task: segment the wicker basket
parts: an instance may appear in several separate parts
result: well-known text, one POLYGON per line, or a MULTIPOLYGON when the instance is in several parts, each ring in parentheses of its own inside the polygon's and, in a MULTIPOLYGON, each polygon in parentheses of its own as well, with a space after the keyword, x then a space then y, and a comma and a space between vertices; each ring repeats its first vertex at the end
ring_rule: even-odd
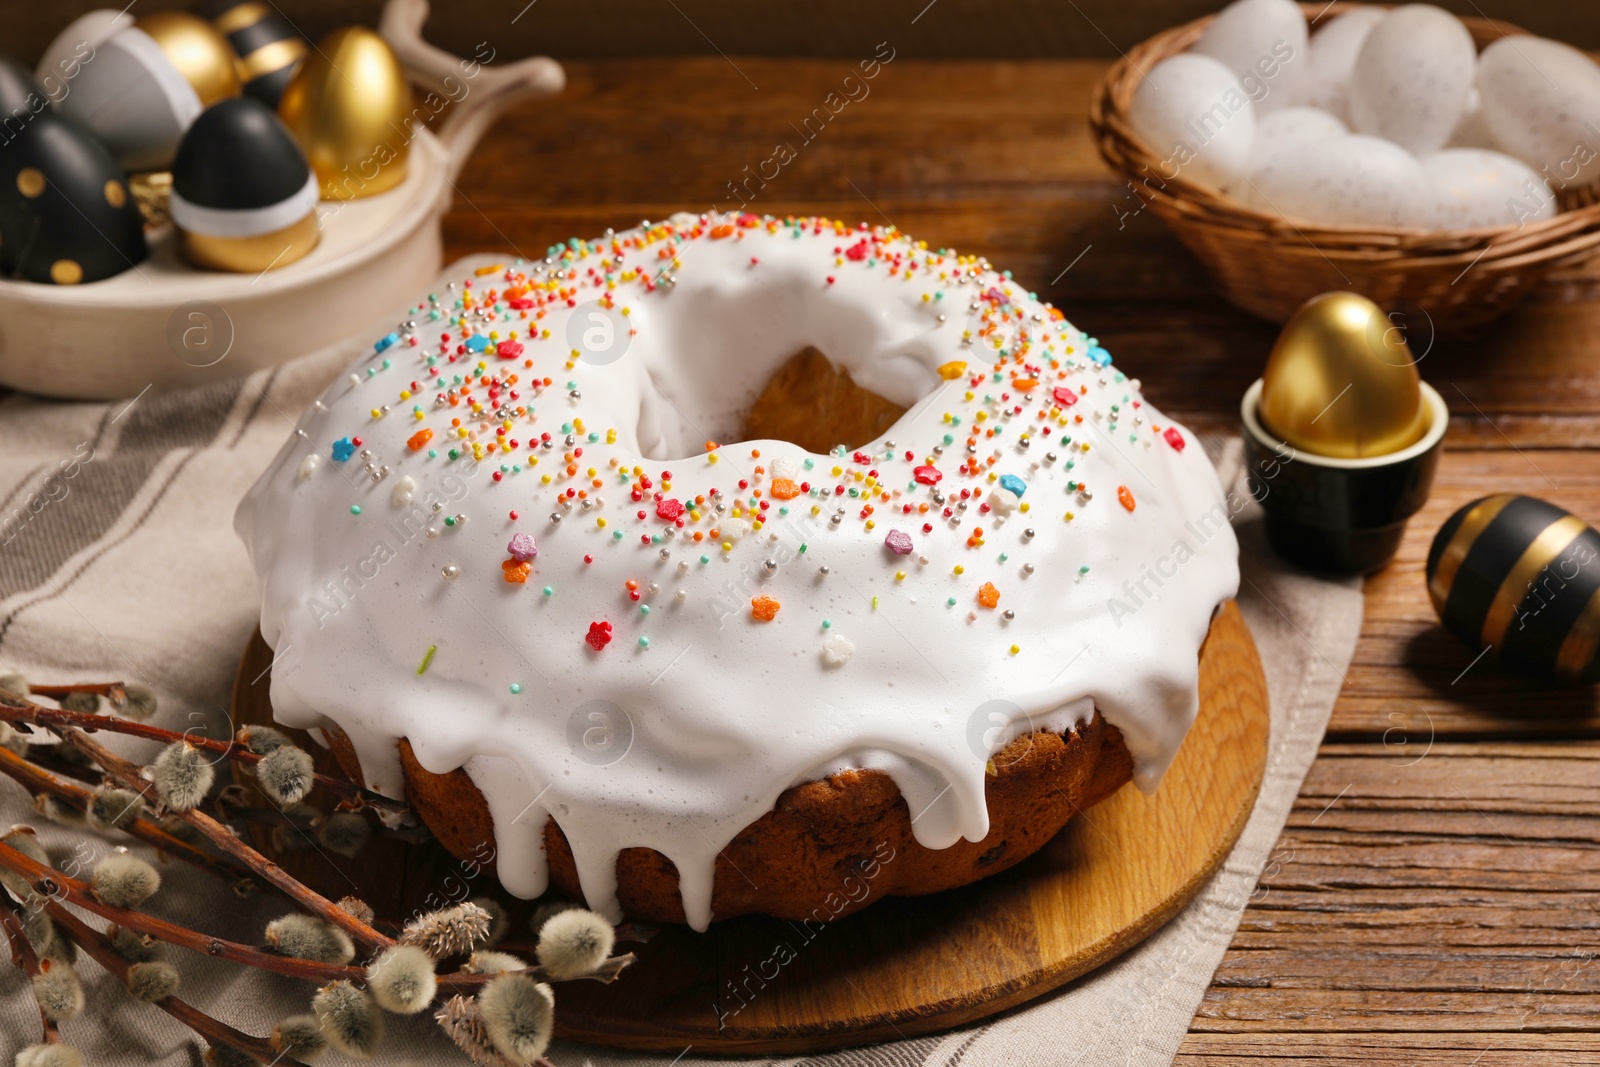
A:
MULTIPOLYGON (((1262 213, 1182 174, 1167 179, 1159 169, 1160 159, 1132 130, 1126 118, 1142 73, 1197 41, 1214 16, 1207 16, 1140 42, 1111 68, 1093 96, 1090 119, 1101 154, 1206 267, 1222 296, 1247 312, 1281 323, 1309 297, 1331 290, 1356 290, 1388 308, 1405 307, 1422 310, 1440 331, 1457 333, 1506 313, 1548 270, 1587 259, 1600 245, 1600 200, 1593 187, 1560 193, 1558 214, 1548 220, 1468 231, 1329 226, 1262 213)), ((1479 47, 1524 30, 1487 19, 1463 18, 1479 47)), ((1334 17, 1364 4, 1300 4, 1308 19, 1334 17)))

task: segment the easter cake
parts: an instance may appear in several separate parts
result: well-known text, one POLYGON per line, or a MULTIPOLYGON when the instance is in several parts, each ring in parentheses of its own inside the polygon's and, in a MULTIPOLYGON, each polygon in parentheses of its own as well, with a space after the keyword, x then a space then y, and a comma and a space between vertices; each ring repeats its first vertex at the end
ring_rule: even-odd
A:
POLYGON ((236 521, 260 580, 262 636, 275 649, 270 698, 280 723, 320 730, 347 770, 374 790, 407 798, 446 848, 492 864, 507 891, 532 898, 552 886, 614 916, 708 924, 744 912, 828 920, 888 895, 936 892, 1004 870, 1036 851, 1074 815, 1128 783, 1154 790, 1198 711, 1198 654, 1217 611, 1237 590, 1237 549, 1219 482, 1197 439, 1149 405, 1092 338, 983 259, 925 246, 891 228, 741 214, 686 216, 552 247, 542 261, 486 261, 421 301, 313 405, 241 506, 236 521))

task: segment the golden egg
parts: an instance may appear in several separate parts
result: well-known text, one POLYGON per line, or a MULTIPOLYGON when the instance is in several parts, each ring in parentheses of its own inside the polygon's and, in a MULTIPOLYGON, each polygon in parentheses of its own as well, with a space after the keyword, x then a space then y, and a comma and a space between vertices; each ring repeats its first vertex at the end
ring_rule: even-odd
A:
POLYGON ((284 92, 278 111, 318 176, 324 199, 348 200, 379 194, 396 186, 405 178, 412 106, 411 90, 402 66, 386 42, 375 33, 359 26, 336 31, 318 44, 284 92))
POLYGON ((1314 297, 1299 308, 1284 326, 1264 370, 1259 415, 1266 428, 1291 445, 1317 455, 1351 460, 1397 453, 1422 439, 1430 427, 1430 410, 1422 396, 1416 362, 1400 330, 1374 302, 1353 292, 1330 292, 1314 297))
POLYGON ((210 23, 192 15, 178 11, 157 11, 139 17, 134 23, 137 28, 156 41, 167 58, 196 92, 203 110, 216 102, 240 95, 241 85, 232 48, 210 23))

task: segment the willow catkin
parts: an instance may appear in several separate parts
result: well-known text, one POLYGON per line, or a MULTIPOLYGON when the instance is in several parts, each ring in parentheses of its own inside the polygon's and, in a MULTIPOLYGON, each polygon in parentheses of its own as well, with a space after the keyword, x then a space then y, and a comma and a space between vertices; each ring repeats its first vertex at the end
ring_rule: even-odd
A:
POLYGON ((367 969, 367 986, 381 1007, 389 1011, 401 1014, 414 1014, 424 1009, 433 999, 437 986, 433 959, 420 948, 412 945, 396 945, 385 949, 367 969))
POLYGON ((345 980, 339 980, 321 987, 312 1000, 313 1011, 321 1023, 324 1036, 338 1050, 356 1058, 369 1059, 374 1055, 382 1039, 383 1023, 379 1007, 370 994, 345 980))
POLYGON ((615 941, 615 931, 610 922, 594 912, 581 909, 572 909, 558 913, 547 920, 539 930, 536 952, 539 961, 551 978, 559 981, 577 978, 593 973, 609 956, 615 941))

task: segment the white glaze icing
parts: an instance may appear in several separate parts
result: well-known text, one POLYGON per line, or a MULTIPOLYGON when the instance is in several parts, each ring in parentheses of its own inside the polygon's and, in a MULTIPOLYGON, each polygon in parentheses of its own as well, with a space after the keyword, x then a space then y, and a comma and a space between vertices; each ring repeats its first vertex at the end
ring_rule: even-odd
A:
POLYGON ((616 917, 615 857, 623 847, 654 847, 676 863, 689 923, 710 923, 713 857, 788 787, 846 767, 876 767, 892 775, 912 811, 915 839, 933 849, 986 836, 985 764, 993 749, 1031 729, 1067 729, 1099 711, 1125 735, 1141 789, 1154 788, 1197 712, 1197 653, 1216 607, 1237 591, 1237 549, 1215 473, 1195 440, 1149 405, 1092 341, 983 261, 925 248, 895 232, 821 221, 675 216, 673 221, 556 248, 543 263, 500 265, 411 309, 411 320, 325 393, 241 505, 236 522, 261 581, 263 635, 276 651, 271 698, 279 721, 302 727, 334 722, 351 737, 370 785, 394 796, 402 789, 395 740, 405 736, 431 772, 465 766, 492 809, 500 880, 514 893, 534 897, 547 886, 540 828, 553 817, 570 841, 588 903, 616 917), (858 384, 910 409, 883 438, 856 451, 821 456, 770 439, 704 448, 733 429, 774 370, 808 343, 848 370, 858 384), (628 348, 570 354, 598 313, 621 325, 628 348), (525 583, 507 581, 515 533, 538 541, 525 583), (657 512, 657 497, 689 503, 680 528, 657 512), (597 622, 611 624, 611 642, 596 651, 585 639, 597 622), (753 597, 781 603, 771 622, 755 619, 753 597), (910 536, 909 555, 885 544, 891 529, 910 536), (781 500, 779 476, 810 487, 781 500), (939 469, 936 487, 915 480, 917 466, 939 469), (980 606, 985 582, 999 588, 998 606, 980 606), (425 427, 434 438, 415 452, 406 441, 425 427), (524 347, 503 360, 496 346, 509 340, 524 347))

